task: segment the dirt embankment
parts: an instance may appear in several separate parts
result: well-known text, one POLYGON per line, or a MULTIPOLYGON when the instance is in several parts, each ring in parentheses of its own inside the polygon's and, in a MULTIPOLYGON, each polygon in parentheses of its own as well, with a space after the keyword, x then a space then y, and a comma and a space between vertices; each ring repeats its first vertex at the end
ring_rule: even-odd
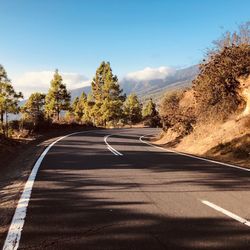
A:
POLYGON ((42 134, 43 135, 37 135, 28 139, 8 140, 4 139, 0 139, 0 205, 0 248, 4 241, 8 228, 9 224, 11 220, 19 198, 23 189, 25 183, 31 171, 33 166, 37 159, 46 147, 61 136, 67 134, 74 132, 93 129, 94 128, 82 127, 78 126, 74 127, 59 129, 55 129, 42 134))
MULTIPOLYGON (((235 116, 223 123, 201 124, 196 125, 192 133, 183 137, 179 137, 177 133, 170 130, 165 133, 162 133, 160 137, 153 143, 178 151, 201 156, 235 164, 250 168, 250 76, 249 78, 240 80, 241 85, 240 92, 245 101, 244 110, 239 115, 235 116)), ((189 101, 192 103, 192 93, 189 93, 191 96, 187 96, 189 101)), ((184 104, 188 107, 187 103, 184 104)), ((184 102, 185 98, 183 98, 184 102)))

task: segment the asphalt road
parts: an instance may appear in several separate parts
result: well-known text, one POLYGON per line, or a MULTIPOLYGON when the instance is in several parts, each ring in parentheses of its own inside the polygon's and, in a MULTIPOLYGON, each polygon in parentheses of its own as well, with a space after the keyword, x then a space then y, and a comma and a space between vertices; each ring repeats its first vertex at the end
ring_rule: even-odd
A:
POLYGON ((164 151, 143 143, 139 139, 140 135, 157 133, 157 129, 119 129, 113 130, 94 131, 75 135, 65 138, 54 145, 44 158, 37 175, 28 207, 20 242, 19 249, 131 249, 216 249, 245 250, 250 249, 250 225, 246 225, 250 218, 250 172, 164 151), (226 210, 246 220, 245 224, 229 215, 225 214, 226 210), (223 210, 218 212, 218 207, 223 210))

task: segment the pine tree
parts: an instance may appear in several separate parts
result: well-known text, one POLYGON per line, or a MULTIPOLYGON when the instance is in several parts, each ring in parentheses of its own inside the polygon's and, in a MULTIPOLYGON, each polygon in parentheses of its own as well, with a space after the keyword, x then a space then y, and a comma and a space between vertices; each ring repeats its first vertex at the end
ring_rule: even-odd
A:
POLYGON ((44 120, 44 110, 45 98, 45 94, 40 93, 36 92, 37 93, 32 93, 28 100, 25 104, 21 109, 22 114, 23 112, 24 119, 26 119, 32 121, 35 128, 39 123, 39 122, 44 120))
POLYGON ((113 75, 111 67, 109 62, 102 62, 98 69, 97 69, 95 77, 92 82, 92 95, 94 103, 95 103, 92 109, 92 113, 94 120, 95 125, 101 125, 105 126, 110 122, 114 124, 118 121, 122 114, 122 105, 125 98, 122 94, 122 90, 121 90, 119 85, 117 76, 113 75))
POLYGON ((102 62, 98 69, 97 68, 95 76, 91 84, 92 90, 92 98, 94 102, 94 104, 91 111, 92 111, 91 114, 93 119, 93 123, 97 125, 101 125, 102 123, 102 115, 100 111, 101 106, 104 99, 103 96, 103 86, 104 84, 106 63, 104 62, 102 62))
POLYGON ((73 113, 76 120, 81 123, 82 122, 85 111, 86 101, 87 103, 87 97, 85 93, 86 92, 82 92, 81 96, 79 97, 81 98, 77 97, 76 97, 72 104, 72 106, 71 108, 73 113))
POLYGON ((8 78, 7 73, 2 65, 0 65, 0 120, 1 130, 4 130, 4 114, 6 117, 6 128, 8 124, 7 117, 8 119, 8 113, 13 113, 15 114, 19 112, 19 108, 18 104, 20 99, 24 97, 23 96, 21 92, 17 93, 11 84, 11 82, 8 78))
POLYGON ((63 82, 62 76, 58 73, 58 70, 56 70, 53 78, 51 82, 51 86, 47 95, 45 99, 45 110, 49 118, 50 117, 56 117, 57 121, 59 121, 60 117, 60 112, 64 110, 69 110, 70 106, 70 94, 67 90, 66 86, 63 82))
POLYGON ((129 95, 124 103, 124 108, 123 106, 124 112, 124 114, 127 121, 130 125, 140 122, 142 117, 141 112, 141 104, 139 101, 137 95, 132 93, 132 94, 129 95))
POLYGON ((92 95, 90 92, 87 97, 87 99, 84 106, 84 114, 82 120, 85 124, 89 125, 93 125, 95 124, 94 120, 94 116, 93 111, 94 113, 94 109, 95 101, 94 103, 92 95))
POLYGON ((77 110, 76 112, 79 102, 79 98, 77 95, 73 101, 71 105, 70 110, 66 112, 65 119, 67 114, 67 120, 71 120, 71 121, 73 120, 74 122, 79 121, 77 114, 77 110))
POLYGON ((156 115, 157 115, 156 106, 156 105, 153 101, 151 97, 150 100, 143 106, 142 115, 144 119, 149 118, 147 117, 152 117, 156 115))
POLYGON ((160 120, 158 112, 156 109, 156 105, 153 101, 151 97, 150 99, 143 107, 142 113, 143 119, 146 125, 153 127, 161 125, 160 124, 160 120))

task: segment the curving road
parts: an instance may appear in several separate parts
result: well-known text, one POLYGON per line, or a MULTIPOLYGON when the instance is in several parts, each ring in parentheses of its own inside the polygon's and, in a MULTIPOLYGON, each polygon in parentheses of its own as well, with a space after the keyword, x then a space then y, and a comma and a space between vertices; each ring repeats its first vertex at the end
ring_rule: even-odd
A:
MULTIPOLYGON (((216 249, 245 250, 250 249, 250 172, 240 169, 169 152, 154 147, 139 140, 142 135, 158 133, 157 129, 123 129, 91 131, 66 137, 55 144, 44 157, 35 180, 23 225, 19 225, 21 239, 17 239, 20 249, 130 249, 216 249)), ((4 249, 14 249, 9 242, 4 249)))

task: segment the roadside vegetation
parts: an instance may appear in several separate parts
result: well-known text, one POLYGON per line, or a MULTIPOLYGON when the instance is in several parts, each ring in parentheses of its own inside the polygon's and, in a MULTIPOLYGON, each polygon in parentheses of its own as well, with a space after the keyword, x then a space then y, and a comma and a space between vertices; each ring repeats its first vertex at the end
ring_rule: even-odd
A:
POLYGON ((136 94, 132 94, 127 97, 120 88, 117 76, 113 74, 111 67, 109 62, 102 62, 98 68, 91 84, 91 92, 87 95, 83 92, 80 96, 71 101, 71 95, 58 70, 56 70, 50 84, 50 87, 47 94, 37 92, 31 94, 22 106, 18 105, 23 98, 22 93, 15 91, 4 67, 0 65, 0 138, 15 137, 24 137, 37 132, 46 131, 51 128, 55 128, 59 129, 61 127, 77 125, 97 127, 116 127, 131 126, 138 123, 145 124, 152 126, 160 126, 160 119, 155 104, 151 99, 143 106, 136 94), (9 114, 20 114, 20 120, 8 120, 9 114))
POLYGON ((238 31, 232 33, 227 32, 219 39, 215 41, 212 49, 207 50, 205 57, 199 67, 199 73, 189 88, 167 92, 157 106, 152 99, 142 103, 135 93, 126 96, 120 86, 117 76, 113 74, 110 63, 103 61, 97 69, 91 84, 91 90, 89 94, 83 93, 72 101, 70 92, 58 70, 56 69, 47 93, 32 93, 28 99, 20 105, 23 95, 15 90, 4 67, 0 64, 0 143, 6 142, 8 138, 20 138, 29 137, 38 133, 42 134, 52 130, 68 129, 74 127, 101 127, 105 128, 131 126, 138 124, 153 127, 162 126, 164 131, 158 143, 186 152, 214 157, 237 158, 239 163, 249 158, 250 144, 249 132, 250 116, 250 22, 239 26, 238 31), (9 120, 9 114, 19 114, 20 120, 9 120))
POLYGON ((250 22, 240 26, 238 31, 232 33, 228 32, 223 35, 222 38, 214 42, 214 47, 208 51, 203 61, 200 65, 200 70, 198 76, 194 80, 191 87, 184 90, 175 91, 166 93, 160 104, 160 115, 162 119, 164 132, 159 143, 164 144, 185 152, 210 156, 216 156, 221 159, 234 160, 238 163, 249 164, 250 140, 250 114, 249 110, 250 94, 250 22), (231 148, 227 151, 225 148, 231 148))

